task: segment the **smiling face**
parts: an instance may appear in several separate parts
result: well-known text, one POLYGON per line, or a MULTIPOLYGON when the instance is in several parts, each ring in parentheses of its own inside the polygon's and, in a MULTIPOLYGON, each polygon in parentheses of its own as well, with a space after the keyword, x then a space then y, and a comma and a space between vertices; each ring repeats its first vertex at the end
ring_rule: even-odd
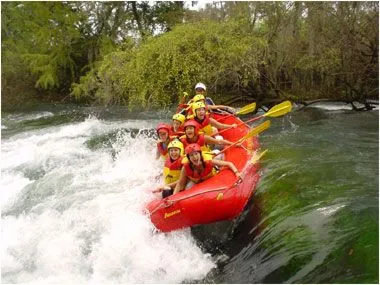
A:
POLYGON ((195 151, 191 153, 188 156, 188 157, 190 161, 194 166, 198 166, 202 164, 201 155, 201 153, 197 151, 195 151))
POLYGON ((187 126, 185 130, 186 137, 189 139, 193 139, 195 136, 195 127, 193 126, 187 126))
POLYGON ((170 149, 169 147, 169 154, 171 158, 171 159, 176 160, 180 157, 180 153, 181 151, 180 149, 175 147, 171 147, 170 149))

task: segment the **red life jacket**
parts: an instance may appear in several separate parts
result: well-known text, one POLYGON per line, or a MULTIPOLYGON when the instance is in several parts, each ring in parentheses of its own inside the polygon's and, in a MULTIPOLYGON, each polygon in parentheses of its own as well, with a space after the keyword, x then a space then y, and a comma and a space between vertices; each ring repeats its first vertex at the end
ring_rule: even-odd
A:
POLYGON ((190 165, 190 162, 185 164, 184 163, 184 168, 186 175, 189 179, 195 183, 198 183, 203 181, 214 176, 217 172, 210 160, 205 160, 203 161, 204 165, 204 169, 201 174, 197 172, 192 169, 190 165))
POLYGON ((194 117, 194 121, 195 120, 199 123, 202 128, 208 125, 209 123, 210 125, 210 117, 207 113, 202 121, 201 121, 196 117, 194 117))
POLYGON ((173 128, 173 127, 171 128, 170 139, 171 140, 176 139, 174 138, 179 138, 184 134, 184 130, 182 126, 180 126, 178 131, 176 133, 173 128))
POLYGON ((207 114, 206 114, 204 119, 201 121, 196 117, 195 116, 194 120, 199 123, 200 127, 200 132, 201 130, 204 134, 209 135, 211 136, 213 132, 212 127, 210 120, 210 116, 207 114))
POLYGON ((187 145, 192 143, 196 143, 200 145, 202 147, 206 146, 205 145, 205 139, 203 134, 198 134, 198 138, 197 141, 193 142, 188 141, 188 140, 186 136, 186 135, 181 136, 180 139, 183 144, 183 145, 185 149, 187 145))

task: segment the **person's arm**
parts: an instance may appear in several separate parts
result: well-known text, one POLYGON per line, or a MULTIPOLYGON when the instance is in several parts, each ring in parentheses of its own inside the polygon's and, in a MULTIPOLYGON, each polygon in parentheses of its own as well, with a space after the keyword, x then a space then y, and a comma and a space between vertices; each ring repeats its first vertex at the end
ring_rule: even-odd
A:
POLYGON ((241 174, 238 170, 236 166, 231 162, 229 161, 216 160, 212 159, 211 162, 212 164, 220 167, 227 166, 230 170, 234 172, 235 176, 240 179, 242 178, 241 174))
POLYGON ((184 167, 182 167, 179 180, 176 183, 176 185, 173 192, 173 195, 185 189, 186 184, 187 180, 187 178, 184 167))
POLYGON ((232 107, 231 107, 223 105, 207 105, 210 110, 215 110, 217 109, 231 113, 235 113, 237 111, 232 107))
POLYGON ((237 126, 237 124, 236 123, 231 125, 227 124, 224 124, 217 121, 213 118, 210 118, 210 121, 211 125, 219 129, 236 128, 237 126))
POLYGON ((230 145, 234 144, 233 142, 223 139, 216 139, 208 135, 204 135, 205 143, 208 144, 215 144, 230 145))
POLYGON ((156 149, 156 160, 160 158, 160 153, 157 147, 156 149))

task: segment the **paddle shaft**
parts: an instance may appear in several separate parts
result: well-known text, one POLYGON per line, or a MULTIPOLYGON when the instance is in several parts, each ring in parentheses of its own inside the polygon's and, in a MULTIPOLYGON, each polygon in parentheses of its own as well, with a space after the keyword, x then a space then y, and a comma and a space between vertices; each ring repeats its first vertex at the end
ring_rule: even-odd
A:
POLYGON ((184 94, 181 99, 176 111, 176 113, 181 112, 179 111, 183 108, 181 106, 184 104, 185 100, 185 99, 188 95, 188 94, 184 92, 184 94))
MULTIPOLYGON (((263 115, 261 115, 261 116, 253 118, 244 122, 237 124, 237 127, 243 125, 257 120, 263 117, 263 115)), ((228 130, 232 129, 234 127, 230 127, 226 129, 224 129, 212 135, 219 135, 228 130)))
POLYGON ((225 148, 220 152, 218 154, 222 153, 234 146, 235 146, 240 143, 242 143, 242 142, 250 137, 251 137, 260 133, 266 129, 270 127, 270 121, 268 120, 263 123, 250 130, 247 134, 234 143, 225 148))

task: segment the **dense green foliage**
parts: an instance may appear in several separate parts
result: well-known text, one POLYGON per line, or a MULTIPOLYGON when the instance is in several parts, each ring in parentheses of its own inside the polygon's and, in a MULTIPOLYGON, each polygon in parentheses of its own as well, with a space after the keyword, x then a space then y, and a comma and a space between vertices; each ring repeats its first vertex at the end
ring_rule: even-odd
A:
MULTIPOLYGON (((129 102, 130 106, 165 106, 178 100, 178 95, 182 96, 182 92, 190 90, 198 79, 207 82, 216 82, 215 86, 224 86, 240 81, 238 73, 246 64, 244 60, 256 50, 258 45, 252 45, 254 38, 237 23, 198 22, 194 24, 177 26, 172 32, 146 40, 138 49, 132 50, 120 51, 109 54, 94 73, 84 78, 80 85, 75 85, 73 93, 77 96, 82 96, 93 92, 94 97, 106 100, 129 102)), ((255 57, 252 57, 253 61, 248 64, 251 66, 256 66, 255 57)))
POLYGON ((81 35, 74 25, 80 15, 74 13, 65 5, 60 2, 31 2, 26 4, 8 3, 2 3, 2 43, 3 63, 2 68, 4 76, 3 78, 8 79, 8 74, 13 73, 15 78, 12 79, 17 81, 17 74, 24 71, 15 69, 14 64, 22 64, 28 67, 31 75, 37 75, 35 85, 44 89, 54 88, 64 84, 69 85, 74 79, 76 63, 74 59, 76 51, 73 48, 72 43, 76 41, 81 35))
POLYGON ((363 101, 370 98, 378 98, 378 2, 216 2, 199 11, 186 9, 183 2, 157 2, 153 3, 127 1, 123 2, 2 2, 2 89, 3 99, 35 89, 42 93, 46 90, 53 91, 65 98, 70 94, 72 99, 109 104, 121 103, 132 107, 157 107, 175 104, 184 91, 190 92, 197 81, 207 83, 209 95, 221 95, 216 101, 225 101, 230 95, 242 100, 265 102, 284 99, 303 100, 318 98, 327 98, 363 101), (20 78, 25 92, 15 92, 20 86, 20 78))

